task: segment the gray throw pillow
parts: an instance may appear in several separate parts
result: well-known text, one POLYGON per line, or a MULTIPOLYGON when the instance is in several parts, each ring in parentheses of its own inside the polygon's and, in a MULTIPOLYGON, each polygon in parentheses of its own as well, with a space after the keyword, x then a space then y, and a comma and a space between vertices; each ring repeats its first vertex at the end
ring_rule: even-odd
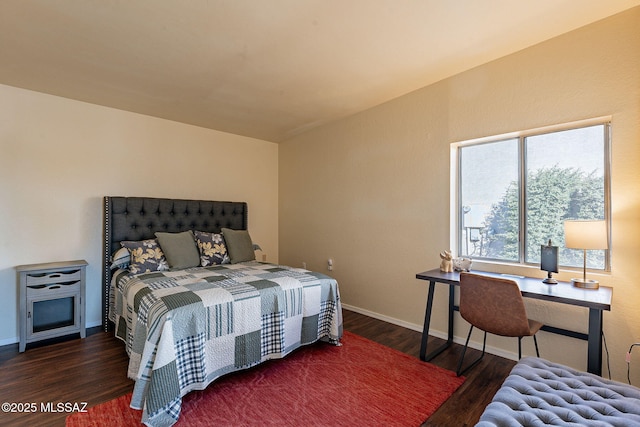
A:
POLYGON ((176 233, 156 232, 155 235, 164 253, 168 263, 171 268, 186 268, 195 267, 200 265, 200 257, 192 231, 186 231, 184 232, 176 233))
POLYGON ((225 241, 230 259, 232 264, 242 262, 255 260, 255 254, 251 238, 247 230, 235 230, 226 228, 222 228, 221 231, 225 241))

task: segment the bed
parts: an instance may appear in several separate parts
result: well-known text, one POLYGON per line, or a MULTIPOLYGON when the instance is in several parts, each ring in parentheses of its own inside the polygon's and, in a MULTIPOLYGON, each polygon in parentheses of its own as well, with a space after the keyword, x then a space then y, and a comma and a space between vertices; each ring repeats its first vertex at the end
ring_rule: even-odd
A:
POLYGON ((589 426, 602 427, 606 426, 623 427, 640 426, 640 389, 630 385, 610 380, 542 359, 533 357, 525 357, 518 362, 481 416, 477 427, 546 426, 589 426))
POLYGON ((114 331, 116 336, 124 342, 129 358, 128 376, 135 381, 131 407, 143 410, 142 422, 150 426, 170 426, 178 420, 183 396, 193 390, 202 390, 220 376, 256 365, 271 359, 282 358, 297 348, 321 340, 337 345, 342 335, 342 314, 337 281, 328 276, 303 269, 255 261, 252 242, 247 229, 247 203, 132 197, 104 197, 104 214, 103 328, 114 331))

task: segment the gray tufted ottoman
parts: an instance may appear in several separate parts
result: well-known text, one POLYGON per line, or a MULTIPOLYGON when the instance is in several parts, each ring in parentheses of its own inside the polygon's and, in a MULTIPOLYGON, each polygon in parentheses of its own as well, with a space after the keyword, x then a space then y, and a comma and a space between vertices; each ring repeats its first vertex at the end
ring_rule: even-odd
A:
POLYGON ((623 427, 640 426, 640 388, 606 379, 538 358, 528 357, 522 359, 513 369, 482 415, 477 426, 483 427, 498 426, 618 426, 623 427))

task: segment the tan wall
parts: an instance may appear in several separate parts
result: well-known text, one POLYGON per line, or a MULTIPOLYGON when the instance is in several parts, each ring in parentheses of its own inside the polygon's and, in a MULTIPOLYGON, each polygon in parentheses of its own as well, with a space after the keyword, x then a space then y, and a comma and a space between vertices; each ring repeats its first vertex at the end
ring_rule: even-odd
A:
POLYGON ((218 200, 247 201, 249 208, 249 229, 253 239, 261 245, 269 260, 276 261, 278 250, 277 212, 278 146, 272 143, 150 117, 0 85, 0 345, 15 342, 18 336, 17 293, 15 265, 31 263, 85 258, 89 263, 87 274, 87 322, 89 326, 99 324, 101 317, 102 197, 106 195, 166 197, 218 200))
MULTIPOLYGON (((612 155, 613 172, 612 179, 612 272, 600 281, 614 287, 613 309, 604 315, 605 331, 614 379, 627 380, 624 355, 631 343, 640 341, 640 285, 636 279, 640 252, 640 168, 640 7, 623 13, 445 80, 343 120, 306 133, 279 145, 280 229, 280 262, 299 265, 304 261, 311 268, 326 272, 326 259, 334 258, 333 276, 339 280, 343 302, 362 311, 419 329, 423 321, 427 283, 415 279, 415 273, 438 266, 438 252, 449 247, 449 211, 450 143, 463 140, 590 118, 611 115, 613 126, 612 155)), ((542 356, 582 369, 586 369, 586 342, 542 332, 539 337, 542 356)), ((586 331, 587 310, 552 304, 528 302, 530 315, 551 324, 586 331)), ((445 333, 446 290, 442 285, 437 291, 433 328, 445 333)), ((516 353, 516 340, 492 337, 488 343, 500 354, 516 353)), ((467 325, 457 321, 456 337, 466 336, 467 325)), ((640 384, 640 368, 632 370, 634 383, 640 384)), ((539 270, 520 270, 524 274, 543 276, 539 270)), ((525 354, 533 354, 532 343, 524 343, 525 354)), ((569 279, 571 272, 561 272, 560 278, 569 279)))

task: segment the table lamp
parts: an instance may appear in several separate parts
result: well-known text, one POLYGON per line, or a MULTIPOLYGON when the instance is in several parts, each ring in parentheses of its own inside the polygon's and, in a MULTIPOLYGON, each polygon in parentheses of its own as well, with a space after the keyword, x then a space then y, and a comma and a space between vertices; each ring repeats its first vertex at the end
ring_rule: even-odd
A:
POLYGON ((587 250, 602 249, 608 249, 608 243, 606 222, 603 220, 568 220, 564 222, 565 247, 575 249, 583 249, 583 279, 573 278, 572 282, 575 287, 590 289, 598 289, 599 283, 597 280, 587 279, 586 274, 587 250))

